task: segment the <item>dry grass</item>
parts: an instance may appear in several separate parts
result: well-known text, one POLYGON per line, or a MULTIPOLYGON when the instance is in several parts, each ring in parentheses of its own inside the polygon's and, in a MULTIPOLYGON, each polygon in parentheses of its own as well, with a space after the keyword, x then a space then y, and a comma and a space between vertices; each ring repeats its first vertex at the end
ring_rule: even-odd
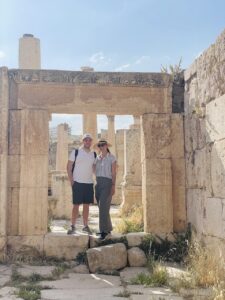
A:
POLYGON ((214 287, 220 286, 221 282, 225 282, 225 264, 224 259, 221 255, 216 255, 215 252, 205 247, 198 242, 194 242, 191 246, 189 251, 188 260, 188 265, 194 282, 196 286, 205 287, 216 286, 214 287))
POLYGON ((144 230, 143 217, 143 211, 142 207, 138 206, 133 206, 130 211, 127 213, 120 212, 121 219, 119 223, 117 225, 115 229, 115 231, 122 233, 137 232, 141 232, 144 230))
POLYGON ((202 244, 200 242, 192 241, 191 246, 190 244, 187 260, 187 267, 189 271, 189 275, 181 277, 172 288, 174 290, 178 292, 182 288, 188 289, 199 288, 212 288, 214 292, 213 300, 225 300, 225 263, 224 259, 221 255, 217 255, 214 251, 207 248, 202 244))

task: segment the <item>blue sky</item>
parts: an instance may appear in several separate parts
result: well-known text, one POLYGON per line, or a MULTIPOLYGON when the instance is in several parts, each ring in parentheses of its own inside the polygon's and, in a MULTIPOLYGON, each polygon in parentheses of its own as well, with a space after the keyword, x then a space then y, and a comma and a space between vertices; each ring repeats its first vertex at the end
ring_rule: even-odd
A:
POLYGON ((0 64, 13 68, 18 67, 18 39, 25 33, 32 33, 41 40, 42 62, 42 69, 54 69, 79 70, 81 66, 88 65, 93 67, 97 71, 126 71, 159 72, 162 65, 176 64, 182 56, 182 68, 187 68, 200 53, 212 43, 225 27, 225 0, 112 0, 0 0, 0 64))

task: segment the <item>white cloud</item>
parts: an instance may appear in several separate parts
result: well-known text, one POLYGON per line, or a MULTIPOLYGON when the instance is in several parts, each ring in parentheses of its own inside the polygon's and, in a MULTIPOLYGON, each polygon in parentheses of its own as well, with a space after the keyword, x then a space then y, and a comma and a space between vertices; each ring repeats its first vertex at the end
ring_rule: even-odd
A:
POLYGON ((135 64, 139 64, 146 63, 150 61, 150 56, 142 56, 136 60, 135 63, 135 64))
POLYGON ((130 67, 130 64, 123 64, 125 65, 121 65, 121 66, 116 68, 115 71, 119 71, 117 72, 122 71, 125 69, 126 69, 130 67))
POLYGON ((104 66, 108 65, 111 61, 111 59, 106 57, 102 51, 95 53, 89 58, 89 62, 93 65, 98 66, 104 66))
POLYGON ((7 57, 6 56, 5 52, 0 50, 0 59, 7 57))

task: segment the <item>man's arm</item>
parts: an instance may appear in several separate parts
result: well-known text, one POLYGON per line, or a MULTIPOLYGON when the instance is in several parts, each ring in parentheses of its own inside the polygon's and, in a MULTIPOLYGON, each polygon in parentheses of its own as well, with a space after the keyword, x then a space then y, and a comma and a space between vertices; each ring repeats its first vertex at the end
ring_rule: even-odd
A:
POLYGON ((112 163, 112 195, 116 194, 115 193, 116 176, 116 173, 117 165, 116 161, 112 163))
POLYGON ((73 178, 72 169, 73 165, 73 161, 68 160, 67 167, 67 171, 68 177, 70 181, 71 185, 72 186, 74 182, 73 178))

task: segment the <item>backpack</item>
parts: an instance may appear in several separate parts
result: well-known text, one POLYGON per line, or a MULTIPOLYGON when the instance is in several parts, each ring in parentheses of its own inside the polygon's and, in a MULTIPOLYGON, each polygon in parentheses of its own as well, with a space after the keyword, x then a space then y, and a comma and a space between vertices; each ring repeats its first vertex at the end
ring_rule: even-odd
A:
MULTIPOLYGON (((78 155, 79 149, 75 149, 75 159, 72 166, 72 175, 74 170, 75 167, 76 159, 78 155)), ((94 153, 94 157, 96 160, 97 155, 95 151, 94 153)))

